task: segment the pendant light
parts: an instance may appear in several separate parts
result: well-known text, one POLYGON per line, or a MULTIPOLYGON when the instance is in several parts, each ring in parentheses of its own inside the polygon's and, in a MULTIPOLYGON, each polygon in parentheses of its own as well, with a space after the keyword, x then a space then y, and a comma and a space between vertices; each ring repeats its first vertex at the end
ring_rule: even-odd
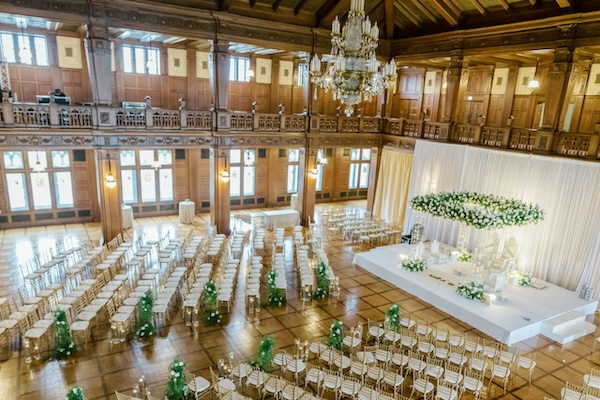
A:
POLYGON ((110 155, 108 155, 109 165, 109 172, 107 176, 105 178, 105 183, 108 188, 111 189, 115 188, 117 184, 116 181, 115 177, 112 172, 110 155))
POLYGON ((33 167, 33 172, 36 173, 41 173, 45 172, 46 169, 45 168, 41 163, 39 159, 39 152, 40 151, 36 150, 36 162, 33 167))

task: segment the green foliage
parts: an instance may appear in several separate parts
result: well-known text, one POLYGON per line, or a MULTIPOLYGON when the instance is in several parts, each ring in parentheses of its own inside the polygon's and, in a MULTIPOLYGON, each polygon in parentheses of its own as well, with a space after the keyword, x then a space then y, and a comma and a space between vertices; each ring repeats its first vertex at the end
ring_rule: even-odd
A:
POLYGON ((186 400, 187 384, 185 378, 185 370, 186 364, 177 357, 171 365, 170 369, 170 373, 165 394, 166 400, 186 400))
POLYGON ((269 299, 268 304, 274 306, 280 306, 284 304, 286 300, 281 294, 277 286, 277 274, 275 270, 271 269, 267 274, 267 280, 269 292, 269 299))
POLYGON ((316 267, 317 287, 313 294, 313 298, 323 299, 329 296, 329 274, 328 269, 324 262, 320 262, 316 267))
POLYGON ((81 387, 77 386, 76 386, 72 388, 71 388, 67 394, 66 399, 67 400, 82 400, 84 399, 83 395, 83 391, 81 387))
POLYGON ((484 298, 485 294, 485 289, 484 284, 471 281, 472 282, 467 282, 459 283, 456 290, 459 294, 468 299, 480 300, 484 298))
POLYGON ((421 258, 407 258, 402 260, 401 265, 402 268, 412 272, 419 272, 423 271, 427 268, 425 263, 423 259, 421 258))
POLYGON ((258 351, 251 363, 255 367, 261 370, 266 372, 270 371, 272 365, 272 361, 274 357, 274 353, 275 339, 272 337, 267 337, 261 341, 258 351))
POLYGON ((205 325, 209 326, 220 323, 222 319, 222 315, 218 309, 217 304, 218 293, 216 287, 216 285, 214 281, 211 280, 205 284, 203 294, 204 311, 204 315, 205 325))
POLYGON ((386 326, 390 327, 392 329, 397 331, 400 327, 401 319, 399 306, 397 304, 393 304, 388 310, 386 314, 384 322, 385 322, 386 326))
POLYGON ((331 325, 330 332, 330 336, 325 344, 338 350, 343 350, 343 323, 340 321, 334 321, 331 325))
POLYGON ((66 313, 64 310, 59 309, 54 312, 54 324, 56 331, 56 340, 55 347, 51 356, 50 359, 59 360, 63 359, 72 355, 76 352, 76 346, 72 339, 66 313))
POLYGON ((151 291, 147 291, 140 299, 137 304, 138 320, 135 332, 135 336, 138 340, 145 341, 154 337, 156 330, 153 320, 153 309, 154 299, 151 291))

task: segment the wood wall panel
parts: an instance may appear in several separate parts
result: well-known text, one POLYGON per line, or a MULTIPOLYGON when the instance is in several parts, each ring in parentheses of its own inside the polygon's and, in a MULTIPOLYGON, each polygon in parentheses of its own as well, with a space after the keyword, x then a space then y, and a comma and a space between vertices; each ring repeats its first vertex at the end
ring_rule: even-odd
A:
POLYGON ((18 100, 22 102, 36 102, 36 95, 47 95, 50 91, 54 89, 52 81, 51 67, 41 67, 22 65, 9 64, 9 72, 12 92, 17 94, 18 100))
POLYGON ((252 101, 250 97, 251 84, 246 82, 230 82, 229 89, 229 107, 231 110, 251 112, 251 105, 252 101))
POLYGON ((579 128, 579 132, 586 133, 594 133, 596 130, 596 124, 600 123, 600 96, 586 96, 585 101, 584 99, 579 128))
POLYGON ((525 96, 515 95, 514 98, 512 114, 514 116, 513 127, 530 128, 533 114, 533 110, 530 108, 532 103, 531 96, 525 96))
POLYGON ((91 96, 85 92, 83 81, 83 71, 78 69, 61 69, 61 78, 62 82, 61 89, 66 95, 71 97, 72 104, 80 104, 84 102, 91 102, 92 100, 91 96))
POLYGON ((124 99, 118 99, 119 102, 127 101, 138 102, 143 102, 146 96, 150 96, 152 99, 152 107, 163 107, 163 100, 167 108, 169 99, 162 99, 162 89, 161 76, 134 74, 122 74, 124 99))
POLYGON ((503 115, 504 111, 505 95, 491 95, 487 114, 486 119, 486 126, 499 127, 503 125, 503 115))
MULTIPOLYGON (((292 107, 292 86, 280 86, 279 89, 279 97, 278 102, 284 106, 285 112, 286 113, 291 113, 292 107)), ((271 112, 276 112, 279 110, 274 110, 271 112)))
POLYGON ((256 98, 250 101, 256 101, 257 103, 258 112, 267 113, 273 113, 278 111, 276 110, 271 110, 271 86, 272 85, 268 84, 250 83, 255 86, 256 98))

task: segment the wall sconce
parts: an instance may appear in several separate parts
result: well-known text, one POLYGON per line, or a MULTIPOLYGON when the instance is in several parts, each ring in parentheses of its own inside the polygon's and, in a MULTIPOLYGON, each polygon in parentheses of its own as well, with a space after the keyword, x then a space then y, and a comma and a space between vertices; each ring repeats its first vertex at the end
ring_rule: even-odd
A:
POLYGON ((536 66, 534 75, 533 79, 528 82, 528 88, 533 92, 539 89, 539 82, 537 79, 537 72, 538 70, 539 58, 536 62, 536 66))
POLYGON ((253 166, 254 164, 254 160, 252 156, 251 158, 251 151, 249 150, 245 150, 245 153, 244 166, 249 167, 253 166))
POLYGON ((111 189, 115 188, 117 184, 116 181, 115 177, 112 172, 110 155, 108 155, 109 165, 109 172, 108 174, 105 178, 105 183, 108 188, 111 189))
POLYGON ((227 183, 230 181, 231 177, 227 167, 227 157, 225 157, 225 168, 222 172, 221 174, 221 178, 222 182, 227 183))
POLYGON ((309 173, 309 176, 314 179, 316 179, 318 177, 318 173, 319 173, 318 169, 315 167, 314 169, 313 167, 309 173))
POLYGON ((328 164, 328 159, 326 157, 322 157, 318 159, 317 163, 320 165, 324 166, 328 164))
POLYGON ((41 163, 39 159, 39 152, 40 151, 36 150, 36 162, 34 166, 33 167, 33 172, 36 173, 41 173, 45 172, 45 168, 41 163))
POLYGON ((154 160, 151 164, 151 166, 155 171, 161 168, 162 166, 161 162, 157 159, 158 160, 154 160))

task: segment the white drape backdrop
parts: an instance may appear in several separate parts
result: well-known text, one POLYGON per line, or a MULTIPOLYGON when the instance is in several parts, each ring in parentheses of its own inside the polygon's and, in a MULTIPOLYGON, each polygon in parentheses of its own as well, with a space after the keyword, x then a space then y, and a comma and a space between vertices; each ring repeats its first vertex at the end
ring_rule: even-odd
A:
POLYGON ((413 160, 413 153, 396 148, 385 147, 382 151, 376 191, 373 208, 373 215, 392 223, 403 225, 408 198, 408 193, 413 160))
MULTIPOLYGON (((600 164, 581 161, 504 152, 465 146, 418 141, 415 150, 409 195, 409 199, 417 195, 433 192, 452 191, 470 191, 501 196, 539 204, 546 213, 546 219, 536 225, 505 228, 497 231, 500 237, 500 244, 513 235, 519 244, 518 267, 539 278, 572 290, 578 290, 582 284, 591 284, 595 289, 594 298, 600 298, 600 164)), ((408 207, 403 230, 408 233, 417 218, 422 218, 425 229, 425 238, 455 245, 460 224, 435 217, 418 215, 408 207)), ((473 250, 478 242, 491 233, 470 228, 469 250, 473 250)))

